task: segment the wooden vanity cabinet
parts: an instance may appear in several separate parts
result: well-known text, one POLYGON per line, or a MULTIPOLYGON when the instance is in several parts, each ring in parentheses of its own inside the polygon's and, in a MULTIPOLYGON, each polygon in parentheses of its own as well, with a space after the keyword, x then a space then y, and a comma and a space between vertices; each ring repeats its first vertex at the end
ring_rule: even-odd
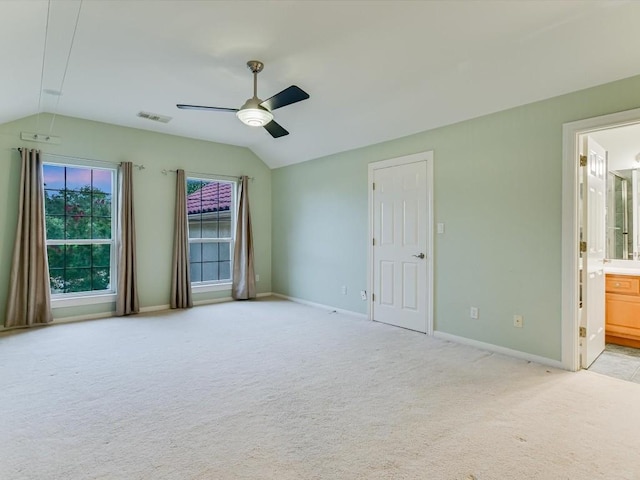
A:
POLYGON ((606 321, 605 331, 606 342, 621 345, 640 348, 640 276, 606 274, 606 311, 605 315, 606 321))

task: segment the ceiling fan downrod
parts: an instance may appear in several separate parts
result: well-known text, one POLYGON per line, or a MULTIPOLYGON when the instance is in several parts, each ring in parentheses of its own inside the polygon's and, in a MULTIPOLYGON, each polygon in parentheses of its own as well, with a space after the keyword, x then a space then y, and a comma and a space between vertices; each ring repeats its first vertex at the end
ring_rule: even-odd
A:
POLYGON ((263 70, 264 66, 262 62, 255 60, 251 60, 247 62, 247 67, 252 71, 253 75, 253 87, 254 85, 253 98, 257 98, 257 74, 263 70))

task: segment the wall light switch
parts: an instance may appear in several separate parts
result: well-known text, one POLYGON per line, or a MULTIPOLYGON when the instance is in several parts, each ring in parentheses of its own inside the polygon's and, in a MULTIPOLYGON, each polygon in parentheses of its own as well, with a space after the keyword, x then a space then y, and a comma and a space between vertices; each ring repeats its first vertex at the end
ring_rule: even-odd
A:
POLYGON ((437 223, 437 233, 439 234, 443 234, 445 230, 445 226, 444 223, 437 223))
POLYGON ((363 300, 367 300, 367 294, 365 290, 361 290, 360 293, 361 299, 363 300))

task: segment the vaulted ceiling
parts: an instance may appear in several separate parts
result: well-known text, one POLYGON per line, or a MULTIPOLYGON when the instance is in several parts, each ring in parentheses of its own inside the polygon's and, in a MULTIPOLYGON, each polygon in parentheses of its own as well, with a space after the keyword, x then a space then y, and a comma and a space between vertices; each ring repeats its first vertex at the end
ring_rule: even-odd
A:
POLYGON ((640 74, 640 1, 597 1, 365 1, 205 1, 21 0, 0 0, 0 123, 40 112, 50 112, 120 125, 247 147, 273 168, 388 140, 530 102, 640 74), (254 58, 266 63, 258 78, 258 96, 265 99, 294 83, 310 94, 310 99, 274 111, 275 119, 291 134, 274 140, 264 129, 245 126, 232 113, 178 110, 177 103, 239 108, 252 94, 252 76, 245 63, 254 58), (136 117, 142 111, 173 117, 168 124, 159 123, 136 117))

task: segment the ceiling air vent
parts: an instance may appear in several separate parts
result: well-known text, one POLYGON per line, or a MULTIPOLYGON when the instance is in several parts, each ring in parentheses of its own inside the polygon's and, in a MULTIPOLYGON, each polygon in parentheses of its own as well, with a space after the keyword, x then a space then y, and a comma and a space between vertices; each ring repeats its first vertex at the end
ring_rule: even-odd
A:
POLYGON ((162 123, 168 123, 171 119, 172 121, 172 117, 157 114, 148 112, 141 111, 136 115, 139 117, 162 123))

